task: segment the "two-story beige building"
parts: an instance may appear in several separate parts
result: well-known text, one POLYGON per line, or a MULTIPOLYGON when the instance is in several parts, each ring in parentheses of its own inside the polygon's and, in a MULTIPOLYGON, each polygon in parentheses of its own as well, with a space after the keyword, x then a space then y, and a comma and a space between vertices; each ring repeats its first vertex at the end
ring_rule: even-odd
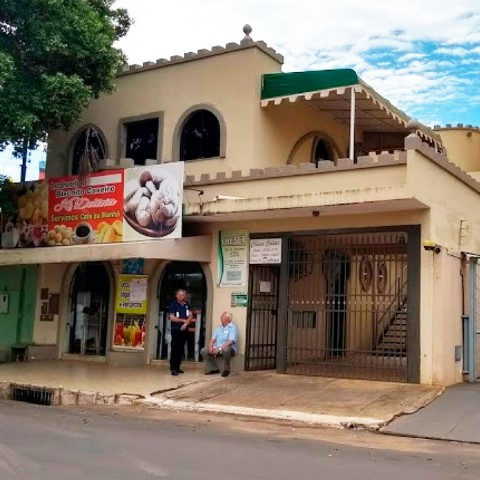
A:
POLYGON ((185 161, 183 239, 155 239, 145 242, 4 251, 0 264, 39 264, 38 309, 42 287, 60 294, 60 310, 51 322, 41 322, 37 311, 33 340, 38 344, 55 345, 57 358, 79 354, 73 341, 78 303, 94 296, 102 309, 102 346, 91 354, 112 363, 147 363, 169 357, 167 305, 177 287, 187 288, 198 319, 186 357, 198 361, 198 350, 224 310, 231 310, 240 331, 239 369, 276 369, 280 372, 392 381, 449 384, 462 382, 464 370, 462 316, 466 311, 467 255, 480 252, 480 131, 469 127, 430 129, 415 122, 362 81, 353 70, 340 70, 282 73, 283 57, 262 42, 253 42, 248 31, 242 42, 127 67, 119 74, 116 93, 94 100, 74 129, 49 134, 47 177, 77 174, 87 136, 106 168, 185 161), (143 258, 143 271, 148 277, 147 347, 141 352, 118 352, 113 347, 115 275, 121 272, 123 259, 143 258), (231 283, 220 281, 219 270, 226 268, 218 242, 228 237, 253 239, 255 252, 240 248, 238 271, 230 271, 231 283))

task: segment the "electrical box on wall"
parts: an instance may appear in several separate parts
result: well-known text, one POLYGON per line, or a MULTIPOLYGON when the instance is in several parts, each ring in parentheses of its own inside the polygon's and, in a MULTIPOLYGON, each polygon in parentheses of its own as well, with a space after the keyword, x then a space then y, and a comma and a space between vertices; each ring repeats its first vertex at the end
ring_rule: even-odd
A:
POLYGON ((9 306, 9 294, 0 292, 0 314, 8 314, 9 306))

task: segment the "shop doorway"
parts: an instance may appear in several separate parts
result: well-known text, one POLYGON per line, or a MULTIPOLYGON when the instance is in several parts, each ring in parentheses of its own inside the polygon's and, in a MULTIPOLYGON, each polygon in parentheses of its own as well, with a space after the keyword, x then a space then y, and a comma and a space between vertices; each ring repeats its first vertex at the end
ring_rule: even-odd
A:
POLYGON ((186 289, 188 301, 191 305, 195 322, 188 330, 188 340, 185 350, 185 360, 200 361, 200 350, 205 341, 205 319, 207 292, 207 285, 205 275, 201 264, 196 262, 171 262, 166 266, 160 281, 158 290, 159 300, 159 312, 155 329, 156 338, 155 345, 155 358, 165 360, 170 359, 170 322, 168 318, 168 307, 175 297, 175 292, 179 289, 186 289))
POLYGON ((251 265, 249 276, 249 301, 247 315, 247 342, 245 358, 246 371, 276 369, 277 347, 277 334, 279 291, 280 268, 276 266, 264 265, 251 265))
POLYGON ((70 301, 69 317, 67 325, 67 340, 66 351, 71 354, 91 355, 104 356, 106 351, 107 328, 108 324, 108 311, 110 291, 110 280, 105 266, 101 263, 84 263, 79 265, 75 271, 70 288, 70 301))

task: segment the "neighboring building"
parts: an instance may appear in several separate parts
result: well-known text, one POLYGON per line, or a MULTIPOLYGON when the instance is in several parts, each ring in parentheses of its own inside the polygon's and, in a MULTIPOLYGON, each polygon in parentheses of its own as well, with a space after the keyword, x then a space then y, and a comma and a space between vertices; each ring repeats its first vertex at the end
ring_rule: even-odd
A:
MULTIPOLYGON (((276 369, 281 372, 407 382, 451 384, 463 381, 461 350, 463 344, 462 315, 466 301, 467 254, 480 254, 480 185, 475 179, 480 171, 480 133, 473 128, 431 130, 411 120, 361 80, 353 70, 281 73, 282 57, 264 43, 251 41, 248 30, 243 42, 128 67, 118 76, 117 91, 92 102, 81 122, 69 131, 54 131, 49 136, 47 177, 77 174, 86 136, 94 134, 91 143, 104 168, 185 161, 183 239, 142 242, 2 252, 0 264, 39 264, 37 311, 33 342, 56 345, 59 356, 87 352, 75 344, 75 330, 87 304, 95 304, 101 319, 100 347, 90 351, 114 363, 146 363, 169 355, 164 310, 175 288, 184 287, 190 292, 198 318, 188 356, 198 360, 198 345, 203 343, 224 310, 231 310, 240 331, 240 369, 276 369), (143 257, 143 272, 149 276, 146 348, 140 353, 113 349, 115 275, 121 272, 123 259, 143 257), (223 246, 242 243, 246 229, 250 239, 273 239, 267 263, 250 264, 244 286, 218 286, 219 239, 234 238, 223 246), (59 313, 49 322, 39 321, 42 288, 60 295, 59 313), (231 302, 243 302, 247 293, 248 305, 231 307, 231 302)), ((242 275, 241 269, 227 273, 226 283, 235 284, 242 275)))

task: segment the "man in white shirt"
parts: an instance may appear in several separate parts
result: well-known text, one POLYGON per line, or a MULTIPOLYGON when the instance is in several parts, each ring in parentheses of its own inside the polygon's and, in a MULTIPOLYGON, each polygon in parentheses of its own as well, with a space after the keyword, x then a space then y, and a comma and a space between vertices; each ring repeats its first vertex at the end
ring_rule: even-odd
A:
POLYGON ((223 312, 220 318, 221 324, 214 331, 207 347, 202 348, 200 352, 205 362, 205 374, 208 375, 220 373, 217 363, 217 358, 222 356, 224 363, 224 367, 221 376, 226 378, 230 373, 230 365, 231 357, 237 353, 238 332, 236 327, 232 322, 232 314, 228 312, 223 312))

